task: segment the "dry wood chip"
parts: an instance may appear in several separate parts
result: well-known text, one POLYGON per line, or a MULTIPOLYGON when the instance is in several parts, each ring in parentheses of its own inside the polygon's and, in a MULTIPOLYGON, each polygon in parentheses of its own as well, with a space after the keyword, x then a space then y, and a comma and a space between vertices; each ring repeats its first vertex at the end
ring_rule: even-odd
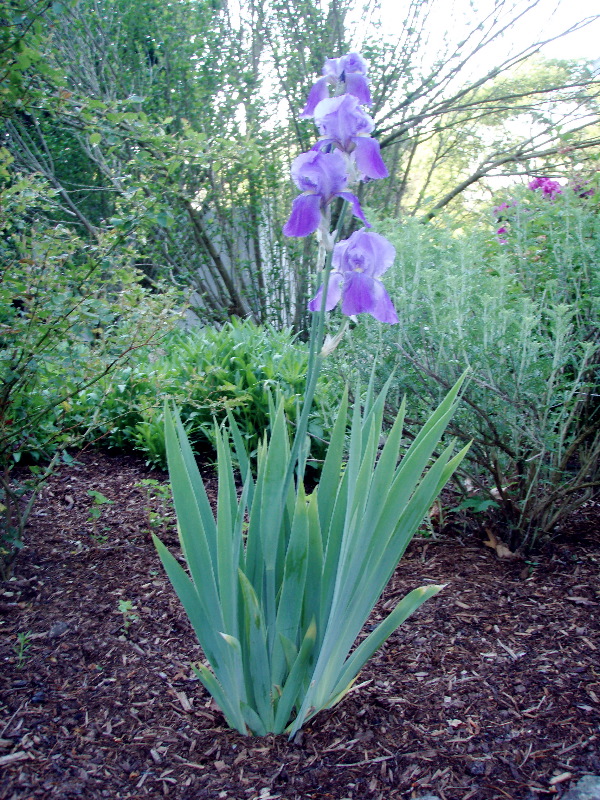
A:
POLYGON ((177 699, 178 699, 184 711, 189 713, 193 710, 192 705, 185 692, 176 692, 177 699))
POLYGON ((592 601, 587 598, 579 596, 574 596, 566 595, 566 599, 578 605, 589 606, 594 606, 598 604, 592 601))
POLYGON ((0 757, 0 767, 6 766, 24 759, 28 759, 29 755, 24 751, 17 751, 17 752, 0 757))
POLYGON ((564 772, 560 774, 553 777, 549 782, 549 786, 554 786, 572 778, 572 772, 564 772))

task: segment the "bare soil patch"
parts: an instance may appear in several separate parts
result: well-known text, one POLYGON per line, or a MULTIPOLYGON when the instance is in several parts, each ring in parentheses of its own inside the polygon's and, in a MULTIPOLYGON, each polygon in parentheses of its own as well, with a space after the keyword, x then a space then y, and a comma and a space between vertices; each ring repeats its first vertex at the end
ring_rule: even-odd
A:
MULTIPOLYGON (((403 625, 360 675, 364 684, 335 709, 317 716, 293 743, 284 736, 256 739, 232 733, 188 666, 200 653, 185 616, 163 572, 150 539, 149 509, 162 540, 176 549, 176 536, 158 501, 149 502, 139 480, 166 478, 147 469, 139 459, 88 453, 51 480, 34 509, 13 579, 4 585, 0 597, 0 800, 152 798, 242 800, 342 800, 346 798, 406 799, 433 792, 445 800, 558 798, 586 772, 600 773, 600 505, 590 503, 579 512, 563 535, 529 561, 502 561, 482 543, 483 532, 448 527, 437 537, 414 540, 373 615, 373 623, 398 596, 423 583, 445 583, 448 587, 403 625), (102 505, 98 520, 89 515, 95 504, 90 489, 113 501, 102 505)), ((214 479, 207 469, 207 480, 214 494, 214 479)))

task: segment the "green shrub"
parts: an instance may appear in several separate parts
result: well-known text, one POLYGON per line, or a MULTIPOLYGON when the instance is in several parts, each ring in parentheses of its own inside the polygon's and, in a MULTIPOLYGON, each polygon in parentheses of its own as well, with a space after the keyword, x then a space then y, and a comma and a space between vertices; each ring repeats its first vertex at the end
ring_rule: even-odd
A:
POLYGON ((0 575, 6 575, 22 542, 23 528, 36 495, 63 451, 91 433, 95 416, 88 410, 78 418, 73 407, 73 396, 86 391, 134 353, 155 342, 174 326, 172 310, 176 297, 162 287, 160 292, 151 293, 141 285, 142 276, 130 267, 131 254, 111 232, 91 241, 80 238, 73 230, 50 222, 55 191, 39 178, 9 172, 6 158, 0 170, 0 201, 4 212, 0 218, 0 575), (30 472, 16 480, 14 466, 19 462, 32 465, 30 472))
POLYGON ((541 532, 551 532, 563 517, 597 491, 600 483, 600 441, 597 398, 600 356, 598 333, 600 226, 594 206, 567 192, 552 202, 525 194, 528 209, 513 209, 507 246, 496 242, 492 232, 476 230, 457 237, 440 227, 385 222, 379 228, 397 247, 395 272, 388 283, 402 323, 384 329, 371 322, 361 325, 346 342, 341 356, 352 369, 365 376, 376 358, 380 386, 394 369, 396 397, 387 409, 393 418, 404 392, 421 403, 421 415, 446 392, 467 366, 472 375, 450 433, 464 441, 473 440, 462 475, 472 495, 496 499, 505 524, 510 545, 528 547, 541 532), (539 260, 532 259, 531 250, 542 251, 539 260))
MULTIPOLYGON (((304 393, 307 358, 307 348, 296 340, 289 329, 278 331, 269 327, 264 328, 249 321, 232 320, 221 328, 206 327, 172 333, 162 344, 159 352, 144 354, 135 362, 76 398, 82 415, 97 406, 96 425, 111 447, 131 446, 145 454, 148 462, 163 467, 166 463, 163 408, 165 399, 173 400, 178 406, 188 436, 196 451, 216 444, 214 421, 221 425, 230 413, 235 420, 249 452, 254 453, 269 425, 269 402, 280 393, 283 398, 286 415, 294 425, 298 404, 304 393)), ((322 449, 321 443, 330 424, 332 400, 327 399, 327 385, 322 382, 309 428, 312 439, 312 457, 318 459, 322 449)))

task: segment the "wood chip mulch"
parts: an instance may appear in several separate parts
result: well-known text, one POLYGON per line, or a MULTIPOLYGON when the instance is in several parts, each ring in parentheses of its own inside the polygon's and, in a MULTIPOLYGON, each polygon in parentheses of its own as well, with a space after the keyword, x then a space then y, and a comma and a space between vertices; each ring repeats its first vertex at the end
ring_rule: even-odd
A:
POLYGON ((228 729, 217 709, 188 666, 200 657, 199 648, 153 548, 149 530, 156 530, 166 543, 176 548, 176 537, 161 499, 149 500, 141 479, 165 479, 135 458, 88 453, 51 480, 34 509, 13 577, 0 591, 0 800, 170 798, 181 800, 323 800, 412 798, 434 793, 444 800, 532 800, 562 796, 584 773, 600 773, 600 504, 589 503, 579 511, 568 530, 529 560, 500 561, 474 524, 462 530, 457 523, 432 537, 421 536, 413 542, 374 613, 372 623, 411 588, 434 582, 448 586, 404 624, 361 674, 361 685, 333 710, 318 715, 292 743, 284 736, 250 739, 228 729), (114 502, 100 504, 88 492, 97 492, 114 502))

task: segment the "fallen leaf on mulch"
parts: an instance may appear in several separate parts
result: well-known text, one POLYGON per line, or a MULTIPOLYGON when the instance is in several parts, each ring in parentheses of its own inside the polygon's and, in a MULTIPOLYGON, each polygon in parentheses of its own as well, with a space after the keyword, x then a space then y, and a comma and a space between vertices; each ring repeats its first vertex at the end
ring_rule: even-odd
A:
POLYGON ((490 529, 486 527, 486 532, 488 539, 483 542, 484 545, 494 550, 498 558, 507 560, 520 558, 517 554, 512 551, 498 538, 494 534, 490 529))

